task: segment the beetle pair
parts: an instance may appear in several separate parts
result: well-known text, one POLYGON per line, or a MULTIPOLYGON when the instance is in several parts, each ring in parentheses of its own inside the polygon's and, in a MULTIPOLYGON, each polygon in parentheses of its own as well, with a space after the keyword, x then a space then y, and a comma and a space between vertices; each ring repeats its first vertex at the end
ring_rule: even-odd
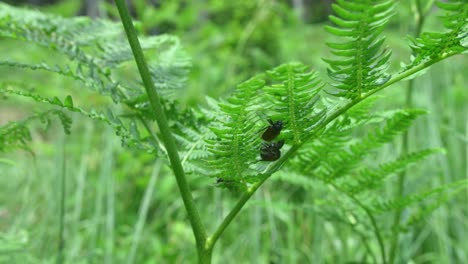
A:
POLYGON ((264 132, 262 135, 262 139, 268 142, 262 144, 260 155, 263 161, 274 161, 279 159, 281 155, 281 148, 284 144, 284 139, 277 142, 269 142, 277 137, 280 133, 283 127, 283 123, 281 120, 274 122, 270 119, 268 121, 270 125, 264 132))

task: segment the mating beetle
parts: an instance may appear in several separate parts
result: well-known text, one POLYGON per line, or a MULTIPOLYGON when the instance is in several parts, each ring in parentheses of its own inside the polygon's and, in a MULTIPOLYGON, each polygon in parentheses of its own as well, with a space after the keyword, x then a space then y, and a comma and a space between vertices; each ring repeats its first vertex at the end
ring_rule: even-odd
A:
POLYGON ((283 123, 281 120, 274 122, 270 119, 268 121, 270 125, 267 128, 262 135, 262 139, 266 141, 271 141, 277 137, 280 133, 283 127, 283 123))
POLYGON ((284 140, 279 140, 281 141, 269 143, 265 143, 262 145, 260 154, 263 161, 274 161, 279 159, 281 155, 281 151, 280 150, 281 148, 284 144, 284 140))

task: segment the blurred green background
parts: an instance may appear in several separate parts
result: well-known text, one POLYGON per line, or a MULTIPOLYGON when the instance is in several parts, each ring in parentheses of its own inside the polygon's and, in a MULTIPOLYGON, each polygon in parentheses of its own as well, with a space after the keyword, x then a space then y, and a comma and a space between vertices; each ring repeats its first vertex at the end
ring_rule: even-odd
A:
MULTIPOLYGON (((72 134, 65 137, 60 126, 47 130, 40 124, 32 128, 34 155, 20 151, 0 155, 0 263, 51 263, 55 261, 59 215, 60 193, 59 179, 63 162, 66 166, 67 185, 65 223, 65 255, 68 263, 160 263, 195 263, 194 239, 173 177, 169 169, 154 161, 150 155, 123 149, 111 129, 74 114, 72 134), (148 208, 147 215, 141 212, 144 206, 148 208)), ((326 64, 320 59, 329 55, 325 43, 329 37, 323 29, 330 11, 331 0, 267 0, 245 1, 199 0, 188 1, 166 0, 128 0, 141 34, 172 34, 179 37, 193 63, 186 91, 180 100, 185 108, 204 103, 205 96, 221 97, 230 93, 236 84, 258 73, 290 61, 300 61, 318 70, 326 80, 326 64)), ((347 227, 321 218, 316 212, 321 203, 327 203, 320 198, 329 191, 321 182, 311 189, 274 177, 263 186, 224 234, 214 252, 214 263, 344 263, 359 260, 363 256, 359 240, 347 227)), ((422 186, 432 187, 466 178, 468 173, 468 91, 466 81, 467 59, 455 57, 436 65, 416 81, 412 105, 429 110, 430 114, 416 123, 411 130, 410 148, 441 147, 446 148, 446 155, 434 157, 410 170, 406 188, 409 192, 422 186)), ((435 211, 433 215, 415 228, 402 235, 402 258, 407 263, 468 263, 467 226, 467 195, 466 191, 435 211)), ((1 81, 20 81, 30 83, 39 93, 62 98, 71 93, 75 102, 96 105, 108 104, 109 100, 87 90, 72 80, 41 72, 34 72, 0 67, 1 81)), ((189 175, 189 180, 206 226, 211 232, 233 205, 236 197, 215 187, 213 180, 197 175, 189 175)), ((2 1, 67 17, 85 15, 116 20, 118 16, 112 1, 2 1)), ((400 1, 395 17, 386 29, 387 43, 393 51, 391 70, 396 71, 402 62, 408 62, 410 53, 405 36, 412 35, 415 28, 411 1, 400 1)), ((49 57, 47 49, 7 39, 0 39, 0 58, 21 61, 60 61, 60 57, 49 57)), ((42 107, 27 100, 12 97, 0 103, 0 125, 25 117, 42 107)), ((379 110, 404 107, 407 82, 385 89, 377 103, 379 110)), ((428 15, 423 31, 440 29, 436 7, 428 15)), ((400 149, 396 143, 382 151, 376 159, 384 160, 400 149)))

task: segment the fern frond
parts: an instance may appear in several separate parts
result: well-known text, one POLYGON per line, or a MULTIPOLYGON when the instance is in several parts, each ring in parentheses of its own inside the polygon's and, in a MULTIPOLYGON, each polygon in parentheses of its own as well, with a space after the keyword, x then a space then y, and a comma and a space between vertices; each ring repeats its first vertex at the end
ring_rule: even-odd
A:
POLYGON ((413 164, 421 161, 429 156, 434 154, 443 152, 443 149, 428 149, 414 152, 404 155, 393 161, 381 164, 376 168, 372 169, 368 168, 361 169, 353 179, 357 183, 351 184, 346 184, 344 187, 344 191, 348 192, 349 194, 354 195, 362 193, 363 191, 376 189, 378 187, 382 185, 384 179, 390 175, 400 172, 406 169, 413 164))
MULTIPOLYGON (((375 129, 374 132, 368 133, 366 137, 357 142, 353 143, 346 140, 350 128, 342 130, 342 134, 337 134, 337 127, 329 129, 335 134, 329 137, 333 142, 330 149, 328 145, 318 141, 312 148, 317 152, 307 154, 309 157, 302 159, 302 164, 296 167, 303 169, 304 173, 312 172, 312 175, 327 182, 334 181, 339 178, 351 175, 362 161, 374 150, 391 141, 399 134, 407 130, 413 121, 419 116, 425 112, 421 110, 415 110, 409 109, 396 112, 388 119, 383 127, 375 129)), ((335 125, 339 127, 345 127, 348 119, 343 119, 335 125)), ((327 138, 327 130, 320 137, 327 138)))
MULTIPOLYGON (((142 100, 144 93, 139 77, 135 72, 128 82, 118 78, 119 74, 118 69, 124 62, 133 60, 130 49, 124 35, 120 24, 102 20, 92 20, 88 18, 63 18, 48 14, 13 7, 0 3, 0 36, 7 37, 36 44, 65 55, 69 60, 68 67, 74 78, 81 76, 93 80, 92 84, 87 86, 105 95, 111 95, 115 102, 127 102, 132 106, 132 102, 142 100), (77 65, 72 67, 72 62, 77 65)), ((161 93, 166 100, 174 100, 176 91, 181 88, 185 87, 185 82, 191 62, 181 47, 177 38, 168 35, 141 38, 142 47, 150 54, 149 66, 156 86, 161 88, 161 93), (157 49, 157 53, 151 51, 157 49)), ((53 67, 43 65, 44 67, 32 66, 28 68, 48 70, 53 67)), ((70 74, 67 68, 65 73, 70 74)), ((63 73, 60 69, 57 73, 63 73)))
POLYGON ((454 193, 458 193, 458 191, 466 189, 468 186, 468 180, 463 180, 448 184, 435 188, 420 192, 420 193, 395 198, 384 201, 380 201, 373 203, 372 210, 377 213, 381 213, 390 211, 395 210, 400 210, 414 204, 417 204, 429 198, 433 197, 437 198, 437 195, 444 195, 451 190, 454 193))
POLYGON ((64 129, 65 133, 69 134, 72 121, 71 118, 61 111, 55 109, 53 110, 49 110, 31 115, 23 120, 17 120, 13 122, 10 122, 0 127, 0 152, 6 152, 18 149, 22 149, 27 151, 33 153, 29 146, 29 142, 32 140, 28 126, 35 121, 39 121, 45 124, 47 128, 51 121, 51 116, 56 115, 61 122, 64 129))
POLYGON ((465 1, 451 1, 445 2, 439 1, 435 4, 447 13, 441 18, 444 26, 449 31, 445 32, 423 32, 419 38, 410 38, 410 46, 413 52, 413 57, 412 61, 409 65, 405 66, 403 70, 407 70, 420 64, 427 63, 458 54, 464 53, 468 51, 468 3, 465 1))
POLYGON ((337 26, 327 26, 326 30, 333 35, 343 40, 339 42, 331 42, 327 43, 333 54, 339 57, 339 59, 323 59, 329 64, 328 75, 335 82, 334 86, 340 91, 333 93, 337 96, 353 99, 361 97, 363 93, 371 91, 386 82, 391 76, 386 72, 391 52, 383 47, 385 39, 381 34, 385 26, 393 14, 394 4, 393 0, 384 0, 380 1, 368 0, 339 0, 332 6, 337 16, 330 16, 330 20, 337 26))
MULTIPOLYGON (((122 145, 139 149, 155 154, 158 148, 150 141, 145 141, 141 139, 137 130, 135 123, 131 121, 130 124, 125 124, 122 119, 117 117, 109 110, 105 113, 94 110, 88 111, 80 107, 74 105, 71 96, 67 96, 63 101, 56 97, 52 98, 44 97, 29 91, 14 89, 8 86, 0 86, 0 93, 20 96, 32 99, 37 102, 46 104, 51 106, 58 107, 62 110, 75 112, 94 120, 103 122, 112 127, 117 135, 121 137, 122 145)), ((59 114, 58 115, 62 122, 67 133, 69 131, 69 127, 68 123, 71 123, 71 120, 67 120, 66 116, 59 114)))
POLYGON ((278 180, 285 183, 288 183, 294 186, 298 186, 303 187, 303 188, 313 190, 311 189, 317 188, 317 181, 313 178, 302 175, 304 174, 299 173, 296 171, 286 171, 288 172, 278 171, 273 178, 273 180, 278 180))
POLYGON ((320 177, 316 173, 319 171, 329 171, 327 168, 328 160, 332 158, 337 153, 342 152, 344 148, 351 138, 351 129, 345 128, 339 122, 335 122, 318 136, 315 140, 311 141, 305 143, 302 149, 299 149, 295 158, 291 163, 292 167, 301 171, 302 174, 320 177), (303 167, 307 165, 307 169, 303 167))
POLYGON ((219 107, 221 111, 217 120, 210 129, 217 137, 212 140, 207 140, 208 146, 208 150, 214 155, 210 162, 215 170, 213 176, 228 182, 233 181, 245 187, 245 178, 251 174, 249 167, 256 162, 259 154, 260 144, 260 138, 256 129, 259 118, 254 109, 258 102, 259 97, 258 94, 259 90, 264 87, 265 82, 261 77, 257 76, 238 85, 236 90, 232 96, 224 103, 220 103, 219 107))
POLYGON ((424 204, 419 203, 419 206, 412 211, 407 219, 404 223, 401 228, 404 230, 413 225, 419 222, 429 215, 435 210, 441 206, 449 201, 460 192, 465 191, 465 193, 468 186, 468 182, 465 180, 452 183, 448 187, 446 184, 447 191, 439 195, 433 199, 429 201, 424 201, 424 204), (452 187, 455 187, 452 191, 452 187))
POLYGON ((282 138, 285 138, 287 143, 294 144, 301 144, 306 136, 324 117, 326 112, 322 109, 317 109, 316 105, 319 100, 319 94, 323 86, 316 72, 309 70, 307 66, 299 63, 292 63, 282 65, 270 71, 267 71, 267 75, 272 84, 262 89, 266 94, 271 96, 274 110, 279 114, 277 119, 281 119, 287 128, 282 134, 282 138))
POLYGON ((227 99, 227 103, 219 103, 217 115, 211 129, 217 137, 213 140, 207 140, 208 148, 213 155, 211 163, 216 170, 214 176, 228 182, 234 181, 243 184, 251 183, 256 181, 255 175, 265 169, 263 165, 252 166, 258 162, 262 142, 260 132, 265 120, 261 120, 259 112, 268 111, 270 119, 283 121, 285 127, 279 137, 288 144, 295 145, 300 145, 320 122, 324 120, 326 108, 319 104, 319 94, 323 86, 315 72, 309 70, 307 66, 299 63, 288 63, 269 71, 265 75, 257 76, 239 85, 233 96, 227 99))
POLYGON ((0 66, 5 66, 17 68, 22 69, 35 70, 39 70, 53 73, 68 77, 81 82, 87 87, 91 89, 99 91, 103 94, 110 94, 116 89, 119 84, 115 82, 111 82, 107 84, 103 81, 97 76, 90 71, 84 72, 82 68, 79 65, 74 71, 69 65, 65 64, 64 66, 58 65, 50 65, 44 62, 39 64, 25 63, 16 62, 12 61, 0 61, 0 66))
POLYGON ((193 127, 185 125, 177 124, 177 126, 180 131, 179 133, 174 133, 175 138, 180 145, 181 145, 180 152, 182 163, 186 172, 194 172, 198 173, 202 175, 209 175, 210 173, 207 168, 206 163, 210 156, 210 152, 207 150, 206 141, 210 140, 214 140, 216 136, 207 126, 203 125, 193 127))

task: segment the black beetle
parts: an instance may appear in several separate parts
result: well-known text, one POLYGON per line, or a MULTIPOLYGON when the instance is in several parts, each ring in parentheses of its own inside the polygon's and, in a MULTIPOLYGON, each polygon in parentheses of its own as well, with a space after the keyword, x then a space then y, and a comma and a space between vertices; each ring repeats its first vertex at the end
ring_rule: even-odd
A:
POLYGON ((268 121, 270 125, 267 128, 262 135, 262 139, 266 141, 271 141, 277 137, 280 133, 283 127, 283 123, 281 120, 274 122, 270 119, 268 121))
POLYGON ((262 145, 260 155, 263 161, 274 161, 279 159, 281 155, 281 151, 280 150, 281 148, 284 144, 284 140, 279 140, 281 141, 269 143, 265 143, 262 145))

